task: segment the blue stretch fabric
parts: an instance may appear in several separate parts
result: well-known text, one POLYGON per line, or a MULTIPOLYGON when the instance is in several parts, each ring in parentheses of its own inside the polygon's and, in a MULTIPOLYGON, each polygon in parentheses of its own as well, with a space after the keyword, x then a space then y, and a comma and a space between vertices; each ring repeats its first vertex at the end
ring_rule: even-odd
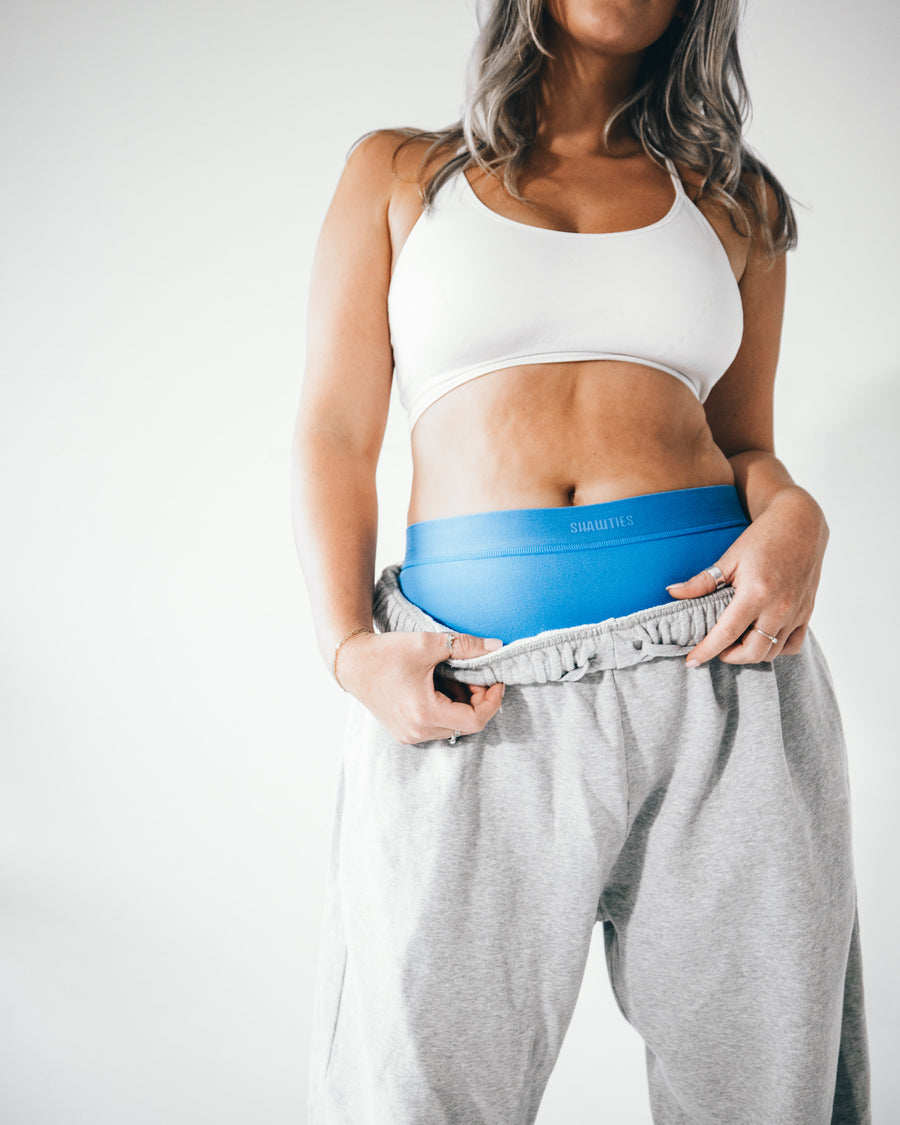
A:
POLYGON ((398 579, 403 595, 449 629, 480 636, 500 638, 505 643, 547 631, 603 621, 674 601, 664 587, 688 579, 714 563, 749 524, 734 485, 719 485, 647 494, 600 504, 487 512, 419 522, 407 527, 405 557, 398 579))

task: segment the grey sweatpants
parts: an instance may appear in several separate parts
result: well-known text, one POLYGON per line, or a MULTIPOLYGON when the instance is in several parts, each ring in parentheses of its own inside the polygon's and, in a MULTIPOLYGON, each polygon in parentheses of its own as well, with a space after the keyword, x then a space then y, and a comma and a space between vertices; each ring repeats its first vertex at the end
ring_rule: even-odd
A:
MULTIPOLYGON (((400 743, 354 700, 346 729, 315 1007, 309 1125, 527 1125, 533 1121, 576 1003, 595 922, 601 922, 612 985, 619 1007, 646 1042, 652 1113, 656 1125, 820 1125, 869 1122, 868 1069, 851 849, 847 771, 841 722, 827 665, 811 632, 800 653, 753 665, 711 663, 687 670, 683 656, 711 627, 734 594, 730 587, 708 597, 656 607, 613 621, 525 638, 487 656, 443 665, 442 670, 466 682, 508 684, 502 709, 480 734, 410 746, 400 743)), ((393 565, 375 586, 375 620, 382 631, 441 628, 403 597, 393 565)))

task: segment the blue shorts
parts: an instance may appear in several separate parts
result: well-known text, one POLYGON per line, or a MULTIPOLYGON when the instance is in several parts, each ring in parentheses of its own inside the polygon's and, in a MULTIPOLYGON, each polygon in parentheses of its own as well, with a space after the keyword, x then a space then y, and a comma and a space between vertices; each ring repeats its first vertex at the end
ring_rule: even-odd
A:
POLYGON ((407 528, 405 557, 398 580, 403 595, 441 624, 459 632, 502 639, 504 644, 539 633, 617 618, 673 601, 665 586, 688 579, 714 563, 750 523, 734 485, 717 485, 647 494, 600 504, 546 508, 504 510, 417 522, 407 528))

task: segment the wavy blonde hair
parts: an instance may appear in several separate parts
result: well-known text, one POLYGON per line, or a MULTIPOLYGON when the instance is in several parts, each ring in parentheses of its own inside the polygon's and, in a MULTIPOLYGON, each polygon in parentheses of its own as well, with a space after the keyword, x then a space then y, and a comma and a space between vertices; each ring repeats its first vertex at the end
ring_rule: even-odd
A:
MULTIPOLYGON (((665 33, 645 50, 632 94, 613 109, 604 126, 604 143, 613 124, 622 116, 646 153, 658 164, 665 155, 700 174, 698 198, 707 196, 726 208, 735 231, 747 238, 758 228, 769 259, 796 247, 797 227, 790 196, 765 164, 742 141, 744 123, 752 110, 738 51, 739 0, 684 0, 665 33), (774 218, 768 213, 766 183, 772 190, 777 209, 774 218)), ((500 178, 508 192, 526 204, 518 189, 518 179, 537 133, 541 74, 545 58, 553 57, 546 45, 548 24, 547 0, 483 0, 478 11, 479 30, 466 71, 466 92, 460 120, 435 131, 403 127, 393 131, 405 136, 394 153, 416 140, 431 141, 419 164, 418 179, 425 210, 429 210, 439 189, 451 176, 473 165, 500 178), (452 145, 456 153, 425 174, 433 154, 452 145)), ((357 138, 350 151, 365 138, 380 130, 372 130, 357 138)))

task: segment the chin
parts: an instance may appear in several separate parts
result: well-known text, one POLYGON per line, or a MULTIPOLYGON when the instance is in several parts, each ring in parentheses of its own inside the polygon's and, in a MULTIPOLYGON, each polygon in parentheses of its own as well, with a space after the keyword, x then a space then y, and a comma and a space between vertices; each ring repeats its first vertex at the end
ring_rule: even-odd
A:
POLYGON ((672 0, 549 0, 548 15, 562 36, 584 48, 606 53, 625 54, 644 50, 664 33, 673 18, 676 5, 672 0))

